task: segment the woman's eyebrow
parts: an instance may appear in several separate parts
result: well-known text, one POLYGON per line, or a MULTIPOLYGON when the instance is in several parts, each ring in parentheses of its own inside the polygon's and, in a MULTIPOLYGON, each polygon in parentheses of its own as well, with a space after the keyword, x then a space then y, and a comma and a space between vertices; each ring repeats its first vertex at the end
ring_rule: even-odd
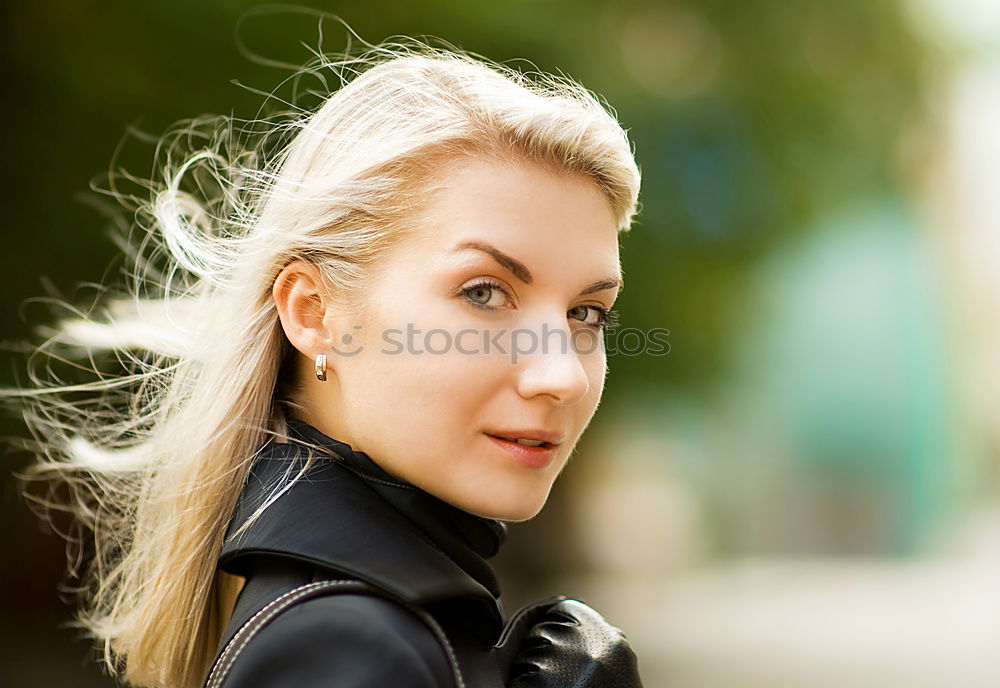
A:
MULTIPOLYGON (((522 282, 529 285, 533 283, 533 276, 524 264, 487 243, 478 241, 464 241, 456 245, 451 251, 455 252, 470 249, 485 252, 522 282)), ((581 291, 579 295, 584 295, 615 288, 621 289, 624 285, 622 279, 609 277, 596 281, 581 291)))

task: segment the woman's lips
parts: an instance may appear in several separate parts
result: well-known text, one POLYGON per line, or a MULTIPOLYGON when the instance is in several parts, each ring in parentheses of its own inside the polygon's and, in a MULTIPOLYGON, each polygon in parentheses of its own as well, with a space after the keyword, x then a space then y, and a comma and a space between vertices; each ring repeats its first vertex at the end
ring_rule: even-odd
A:
POLYGON ((513 459, 530 468, 541 469, 549 465, 555 456, 555 446, 548 444, 534 447, 507 440, 484 433, 490 441, 508 453, 513 459))

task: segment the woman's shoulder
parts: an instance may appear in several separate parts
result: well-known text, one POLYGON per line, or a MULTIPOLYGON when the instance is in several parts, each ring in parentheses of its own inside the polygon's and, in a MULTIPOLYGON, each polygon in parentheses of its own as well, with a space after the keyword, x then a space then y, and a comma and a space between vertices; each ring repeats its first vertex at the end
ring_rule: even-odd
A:
POLYGON ((371 688, 389 685, 405 688, 437 688, 451 683, 451 674, 445 652, 434 635, 416 615, 391 601, 369 595, 340 594, 310 599, 283 612, 249 640, 233 664, 223 688, 295 686, 305 688, 331 685, 334 676, 338 688, 371 688))

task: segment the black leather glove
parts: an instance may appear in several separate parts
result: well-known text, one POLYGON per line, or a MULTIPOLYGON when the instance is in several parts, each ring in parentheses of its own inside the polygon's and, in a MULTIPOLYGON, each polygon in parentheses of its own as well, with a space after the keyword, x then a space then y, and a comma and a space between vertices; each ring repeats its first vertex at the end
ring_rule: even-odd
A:
POLYGON ((520 648, 510 666, 507 688, 641 688, 636 657, 622 631, 608 623, 598 612, 579 600, 564 599, 536 610, 534 623, 524 635, 520 648))

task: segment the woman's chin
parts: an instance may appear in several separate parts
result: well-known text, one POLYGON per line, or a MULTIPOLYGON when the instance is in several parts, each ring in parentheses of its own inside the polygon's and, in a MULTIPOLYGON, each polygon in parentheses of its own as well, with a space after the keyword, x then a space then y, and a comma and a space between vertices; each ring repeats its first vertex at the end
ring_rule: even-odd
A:
POLYGON ((481 517, 510 522, 517 522, 530 520, 540 512, 547 500, 548 492, 543 495, 529 497, 525 495, 504 499, 499 495, 494 494, 487 498, 462 505, 456 505, 468 512, 481 517))

